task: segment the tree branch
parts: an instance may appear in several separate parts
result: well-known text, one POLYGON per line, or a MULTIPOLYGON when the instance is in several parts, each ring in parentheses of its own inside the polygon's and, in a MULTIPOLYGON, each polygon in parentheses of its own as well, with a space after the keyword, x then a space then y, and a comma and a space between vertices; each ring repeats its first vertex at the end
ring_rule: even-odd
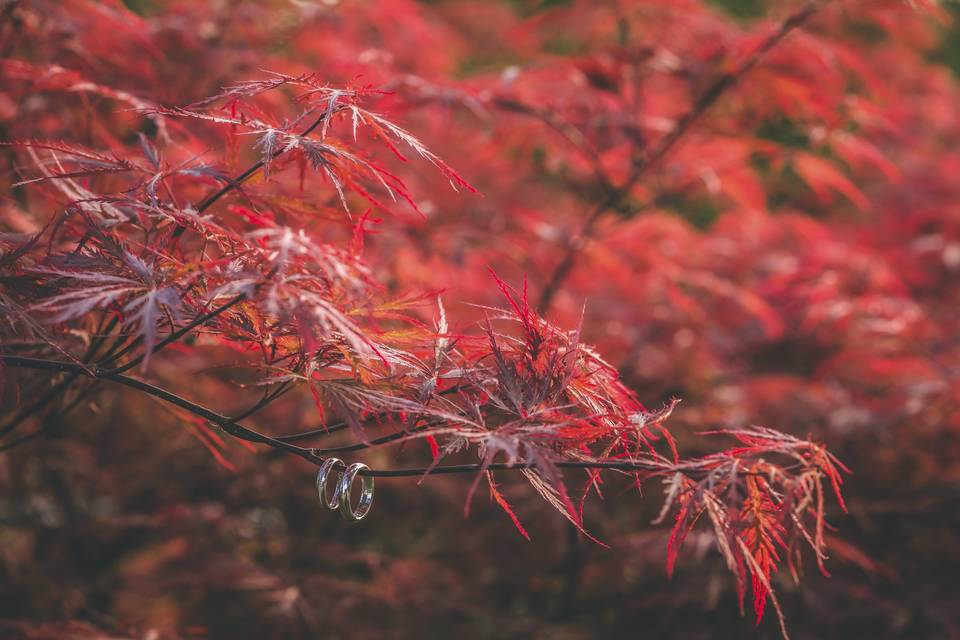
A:
MULTIPOLYGON (((98 369, 86 369, 81 364, 20 356, 0 354, 0 359, 6 366, 71 373, 100 380, 106 380, 132 388, 180 407, 219 426, 230 435, 247 441, 264 445, 304 459, 319 467, 325 459, 318 454, 322 452, 354 450, 361 447, 350 445, 322 450, 301 447, 284 440, 263 434, 244 426, 221 414, 164 389, 132 377, 98 369)), ((485 471, 510 471, 538 468, 534 463, 521 462, 514 464, 500 463, 484 464, 467 464, 386 470, 364 470, 359 474, 377 477, 409 477, 438 474, 467 473, 485 471)), ((660 474, 678 471, 680 467, 651 460, 631 460, 617 461, 581 461, 559 460, 551 463, 558 468, 585 469, 604 469, 631 472, 643 471, 660 474)), ((392 434, 381 439, 377 444, 395 441, 404 435, 392 434)))
MULTIPOLYGON (((239 294, 221 306, 198 317, 183 327, 172 333, 153 348, 151 354, 155 353, 172 343, 175 342, 195 328, 213 319, 233 307, 244 299, 245 295, 239 294)), ((127 353, 144 341, 142 335, 132 342, 120 352, 97 362, 101 364, 110 361, 114 361, 127 353)), ((125 372, 134 367, 145 359, 147 354, 143 353, 126 364, 108 371, 116 374, 125 372)))
MULTIPOLYGON (((225 195, 240 185, 254 175, 266 164, 262 159, 253 164, 245 171, 218 190, 203 200, 197 207, 197 214, 201 214, 225 195)), ((323 123, 326 118, 326 114, 323 114, 300 134, 300 138, 308 135, 323 123)), ((172 238, 177 239, 186 231, 186 227, 178 225, 173 232, 172 238)), ((277 158, 287 150, 286 147, 280 147, 273 155, 271 160, 277 158)))
POLYGON ((792 14, 749 56, 734 69, 720 76, 696 99, 690 110, 678 119, 671 130, 661 138, 653 149, 637 163, 623 185, 612 192, 594 209, 579 232, 568 245, 566 251, 546 282, 537 305, 538 314, 544 315, 548 312, 556 295, 574 268, 580 251, 593 236, 596 226, 608 211, 616 207, 650 169, 660 163, 699 119, 730 89, 734 86, 759 63, 761 59, 791 32, 800 26, 816 13, 818 7, 811 1, 792 14))

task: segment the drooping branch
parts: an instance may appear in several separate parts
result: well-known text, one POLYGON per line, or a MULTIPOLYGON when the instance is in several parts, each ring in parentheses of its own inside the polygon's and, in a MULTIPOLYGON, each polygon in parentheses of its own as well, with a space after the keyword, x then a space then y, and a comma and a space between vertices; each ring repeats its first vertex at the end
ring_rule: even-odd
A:
MULTIPOLYGON (((267 446, 301 458, 316 465, 323 464, 324 458, 319 454, 362 449, 369 445, 348 445, 323 449, 304 448, 291 443, 290 438, 268 436, 243 425, 233 419, 157 386, 123 374, 91 368, 84 368, 81 364, 29 357, 0 354, 0 359, 6 366, 68 373, 108 381, 134 389, 177 406, 220 427, 228 434, 243 440, 267 446)), ((535 469, 538 465, 528 462, 515 463, 467 464, 385 470, 365 470, 360 474, 378 477, 408 477, 439 474, 535 469)), ((612 461, 590 461, 558 460, 550 463, 557 468, 584 469, 600 469, 661 474, 675 472, 682 467, 657 460, 624 459, 612 461)), ((397 441, 415 431, 388 435, 369 444, 384 444, 397 441)), ((342 425, 331 425, 330 430, 342 430, 342 425)))

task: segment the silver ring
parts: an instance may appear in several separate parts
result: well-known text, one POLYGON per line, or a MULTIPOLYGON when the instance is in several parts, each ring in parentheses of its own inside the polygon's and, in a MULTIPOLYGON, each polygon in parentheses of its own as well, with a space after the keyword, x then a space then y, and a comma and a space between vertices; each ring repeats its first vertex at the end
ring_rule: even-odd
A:
POLYGON ((356 510, 351 508, 351 487, 356 476, 362 470, 370 468, 362 463, 352 463, 341 476, 337 491, 339 495, 339 502, 341 514, 348 520, 359 521, 369 513, 374 498, 374 478, 370 476, 362 476, 362 490, 356 510))
POLYGON ((317 474, 316 480, 316 484, 320 501, 331 510, 337 510, 339 499, 340 484, 336 486, 332 498, 328 498, 326 494, 327 484, 328 479, 331 472, 335 466, 344 464, 339 459, 331 457, 326 459, 321 466, 317 474))

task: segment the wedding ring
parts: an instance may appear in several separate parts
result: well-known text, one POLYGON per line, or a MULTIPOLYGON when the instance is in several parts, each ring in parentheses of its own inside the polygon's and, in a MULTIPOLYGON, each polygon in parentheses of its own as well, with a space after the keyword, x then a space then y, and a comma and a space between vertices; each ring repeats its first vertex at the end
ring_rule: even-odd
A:
POLYGON ((340 484, 336 485, 332 498, 327 498, 327 483, 330 474, 336 465, 343 465, 339 459, 331 457, 326 459, 321 466, 317 474, 316 484, 320 501, 324 504, 331 510, 337 510, 340 490, 340 484))
POLYGON ((341 476, 337 491, 339 495, 340 512, 347 520, 358 521, 365 517, 370 510, 373 501, 374 491, 374 478, 370 476, 361 476, 362 484, 362 489, 357 508, 353 509, 351 505, 351 488, 354 480, 359 472, 369 467, 362 463, 352 463, 341 476))

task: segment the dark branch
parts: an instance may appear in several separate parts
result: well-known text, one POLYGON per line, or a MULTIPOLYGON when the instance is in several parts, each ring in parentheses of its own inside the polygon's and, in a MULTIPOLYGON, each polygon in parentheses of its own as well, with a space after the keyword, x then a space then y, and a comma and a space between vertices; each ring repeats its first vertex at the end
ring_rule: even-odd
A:
MULTIPOLYGON (((80 364, 19 356, 0 354, 0 359, 7 366, 69 373, 109 381, 132 388, 175 405, 220 427, 229 434, 240 439, 270 447, 304 459, 318 466, 325 460, 317 452, 355 450, 355 445, 324 450, 309 449, 294 445, 282 438, 271 437, 244 426, 221 414, 154 385, 125 375, 97 369, 86 369, 80 364)), ((486 465, 480 464, 469 464, 387 470, 365 470, 360 474, 378 477, 407 477, 440 474, 533 469, 537 467, 533 464, 520 462, 515 464, 495 463, 486 465)), ((653 461, 624 460, 620 461, 554 461, 554 466, 562 468, 619 470, 623 471, 661 473, 676 471, 677 467, 653 461)), ((395 441, 408 433, 390 435, 380 439, 383 443, 395 441)))
POLYGON ((574 268, 580 251, 592 237, 599 221, 611 210, 618 206, 650 169, 660 163, 699 119, 730 89, 734 86, 759 63, 761 59, 791 32, 800 26, 816 13, 817 7, 812 3, 808 3, 791 15, 748 57, 733 70, 720 76, 698 97, 690 109, 676 121, 673 128, 659 140, 656 146, 636 164, 623 185, 609 194, 592 212, 577 235, 570 241, 563 256, 547 280, 537 306, 538 314, 546 315, 555 297, 574 268))
MULTIPOLYGON (((197 210, 198 214, 202 213, 216 202, 222 197, 239 186, 259 171, 265 164, 264 160, 259 160, 238 176, 226 184, 220 189, 206 198, 198 205, 197 210)), ((326 114, 322 115, 300 134, 301 138, 307 136, 323 123, 326 118, 326 114)), ((174 239, 178 238, 186 231, 186 227, 179 225, 173 232, 172 236, 174 239)), ((280 147, 273 155, 271 160, 277 158, 286 151, 286 147, 280 147)))
MULTIPOLYGON (((241 294, 231 299, 226 303, 198 317, 188 324, 172 333, 153 348, 151 354, 156 352, 175 342, 195 328, 215 318, 228 310, 243 300, 245 296, 241 294)), ((114 361, 127 353, 143 342, 142 336, 129 344, 126 348, 107 359, 100 360, 97 364, 103 364, 108 361, 114 361)), ((109 371, 112 373, 123 373, 134 367, 145 359, 147 354, 143 353, 126 364, 109 371)))

